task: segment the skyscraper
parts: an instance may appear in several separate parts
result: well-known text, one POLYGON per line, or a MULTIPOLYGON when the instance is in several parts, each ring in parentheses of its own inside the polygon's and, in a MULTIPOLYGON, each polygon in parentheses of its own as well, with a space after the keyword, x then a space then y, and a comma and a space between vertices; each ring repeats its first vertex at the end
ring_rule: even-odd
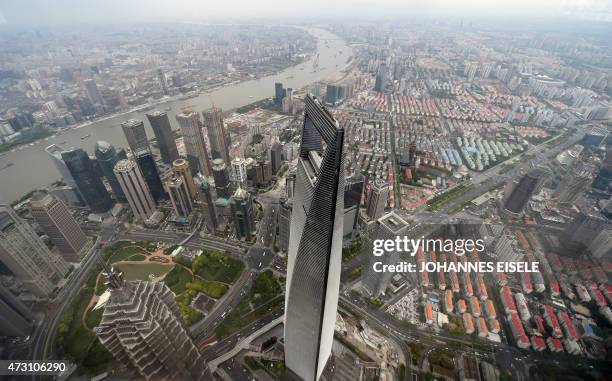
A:
POLYGON ((69 265, 58 255, 52 253, 27 223, 20 218, 9 205, 0 205, 0 261, 35 295, 41 297, 47 297, 51 295, 58 284, 69 271, 69 265))
POLYGON ((108 285, 110 296, 105 306, 101 321, 95 331, 100 341, 120 364, 132 372, 136 377, 148 380, 160 380, 165 379, 203 381, 212 379, 203 360, 189 335, 172 291, 162 282, 124 281, 121 274, 110 270, 108 285))
POLYGON ((243 239, 249 242, 253 237, 253 233, 255 229, 255 225, 254 221, 252 199, 250 194, 241 188, 239 187, 230 199, 230 207, 236 235, 237 239, 243 239))
POLYGON ((176 119, 180 126, 183 136, 183 141, 184 143, 188 161, 193 172, 200 172, 206 177, 210 176, 212 172, 205 143, 197 113, 190 111, 186 111, 176 116, 176 119))
POLYGON ((151 193, 154 199, 158 203, 167 199, 160 176, 159 172, 152 154, 149 150, 142 150, 135 153, 136 161, 151 193))
POLYGON ((144 221, 150 218, 156 210, 155 202, 143 175, 138 166, 134 161, 125 159, 120 161, 115 165, 114 172, 118 181, 129 204, 135 218, 144 221))
POLYGON ((62 177, 65 184, 77 190, 77 185, 63 159, 62 154, 63 150, 58 146, 54 144, 52 144, 45 149, 51 160, 58 171, 62 177))
POLYGON ((534 192, 537 188, 540 176, 539 171, 534 170, 521 178, 516 186, 512 191, 505 203, 505 210, 513 215, 517 215, 521 213, 534 192))
POLYGON ((180 158, 173 161, 172 166, 172 170, 175 176, 182 177, 189 191, 189 193, 192 199, 196 199, 197 192, 194 180, 189 164, 185 159, 180 158))
POLYGON ((104 103, 102 96, 100 92, 94 79, 85 79, 83 82, 84 85, 87 93, 87 95, 92 104, 97 105, 103 105, 104 103))
POLYGON ((231 184, 227 167, 223 159, 218 158, 213 160, 213 175, 215 183, 215 187, 217 195, 217 197, 228 198, 232 196, 231 184))
POLYGON ((359 214, 359 209, 362 197, 364 184, 364 176, 360 174, 356 174, 346 179, 344 194, 344 214, 343 235, 344 239, 350 240, 354 238, 359 214))
POLYGON ((22 337, 29 336, 33 326, 34 318, 30 310, 7 289, 0 283, 0 336, 9 336, 22 337))
POLYGON ((292 200, 284 197, 281 197, 279 201, 279 212, 277 215, 277 223, 279 230, 277 241, 277 247, 281 250, 286 253, 288 251, 290 234, 291 217, 292 207, 292 200))
POLYGON ((94 164, 85 151, 81 149, 71 149, 73 150, 61 152, 62 158, 76 183, 80 193, 93 213, 104 213, 111 209, 113 204, 109 194, 101 180, 97 175, 94 164))
POLYGON ((282 154, 283 148, 281 144, 277 142, 273 144, 270 150, 270 156, 272 175, 277 175, 277 174, 280 169, 282 165, 282 154))
POLYGON ((124 150, 118 153, 112 145, 105 141, 98 141, 95 146, 94 154, 97 159, 98 164, 104 176, 108 182, 117 200, 121 201, 125 201, 125 196, 121 188, 113 171, 116 164, 119 160, 127 158, 124 150))
POLYGON ((398 251, 388 251, 382 256, 378 257, 372 256, 373 244, 374 240, 379 239, 394 239, 398 236, 403 236, 410 225, 394 211, 383 216, 375 222, 369 225, 364 234, 363 254, 366 259, 367 264, 363 266, 362 285, 363 290, 368 297, 376 298, 384 294, 393 274, 392 272, 378 272, 374 271, 373 266, 374 262, 380 261, 385 265, 392 265, 397 263, 400 259, 398 251))
POLYGON ((174 137, 167 113, 158 111, 153 111, 155 112, 146 115, 156 137, 162 161, 168 164, 179 158, 179 156, 174 137))
POLYGON ((277 107, 281 107, 282 100, 284 97, 283 84, 279 82, 275 83, 275 93, 274 102, 277 107))
POLYGON ((246 161, 242 158, 234 158, 231 163, 232 173, 232 178, 234 182, 238 185, 242 186, 246 186, 247 178, 247 174, 246 161))
POLYGON ((168 87, 166 77, 162 69, 158 67, 157 72, 158 79, 160 86, 160 88, 162 92, 164 95, 168 95, 168 87))
POLYGON ((316 98, 309 95, 305 98, 304 122, 297 171, 289 243, 285 306, 284 336, 285 340, 285 361, 287 368, 306 381, 319 380, 330 358, 336 319, 341 267, 341 254, 343 223, 343 208, 344 171, 343 152, 344 130, 316 98))
POLYGON ((203 207, 206 214, 206 224, 210 232, 214 232, 218 226, 218 221, 216 213, 215 204, 212 196, 212 192, 210 188, 210 185, 205 177, 201 176, 197 176, 195 180, 198 190, 199 198, 200 202, 203 207))
POLYGON ((381 179, 376 179, 371 187, 370 194, 367 205, 366 213, 371 220, 376 220, 382 216, 386 207, 388 200, 390 188, 388 183, 381 179))
POLYGON ((31 200, 30 205, 31 214, 47 236, 49 237, 64 259, 69 262, 79 262, 88 249, 92 245, 66 206, 62 201, 47 194, 39 193, 35 193, 31 200))
POLYGON ((223 111, 219 108, 214 107, 210 109, 202 112, 204 125, 207 128, 212 158, 215 159, 219 158, 223 159, 227 166, 231 161, 229 154, 229 146, 231 145, 230 136, 224 125, 223 118, 223 111))
POLYGON ((193 205, 191 197, 190 197, 188 188, 184 181, 183 177, 172 175, 165 179, 164 184, 169 196, 175 213, 176 219, 184 221, 191 213, 193 209, 193 205))
POLYGON ((150 149, 143 121, 134 119, 131 119, 121 123, 121 126, 127 141, 129 147, 132 152, 138 152, 142 150, 150 150, 150 149))
POLYGON ((387 71, 386 64, 382 63, 379 68, 378 72, 376 76, 375 81, 374 91, 379 92, 383 92, 385 91, 386 83, 387 71))

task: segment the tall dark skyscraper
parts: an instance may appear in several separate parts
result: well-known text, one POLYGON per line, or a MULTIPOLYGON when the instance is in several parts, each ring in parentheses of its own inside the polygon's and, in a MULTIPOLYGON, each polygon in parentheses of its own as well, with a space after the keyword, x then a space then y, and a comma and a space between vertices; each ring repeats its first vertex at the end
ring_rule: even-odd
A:
POLYGON ((213 159, 221 158, 229 166, 231 162, 230 155, 229 157, 230 136, 224 125, 223 118, 223 111, 219 108, 214 107, 210 109, 202 112, 204 126, 207 128, 211 151, 211 155, 213 159))
POLYGON ((143 121, 134 119, 130 119, 120 124, 123 130, 123 131, 131 151, 135 153, 135 152, 139 152, 142 150, 150 150, 146 133, 143 121))
POLYGON ((337 312, 338 297, 340 282, 344 199, 344 171, 343 150, 344 130, 316 98, 309 95, 305 99, 304 123, 298 163, 289 241, 285 307, 284 337, 285 341, 285 362, 288 369, 306 381, 319 380, 330 358, 337 312))
POLYGON ((117 153, 114 147, 109 143, 105 141, 98 141, 95 146, 94 153, 101 171, 108 182, 117 200, 121 201, 125 201, 125 196, 121 188, 113 170, 117 162, 125 158, 125 151, 121 152, 121 155, 117 153))
POLYGON ((199 176, 194 179, 196 184, 198 188, 198 193, 201 205, 204 207, 206 214, 206 223, 208 227, 209 231, 214 232, 218 226, 218 222, 216 214, 216 211, 211 189, 207 179, 203 176, 199 176))
POLYGON ((282 152, 283 148, 281 144, 277 142, 271 147, 270 152, 270 156, 272 175, 276 175, 280 169, 282 165, 282 152))
POLYGON ((380 65, 378 72, 376 76, 375 81, 374 91, 379 92, 384 92, 386 85, 387 70, 386 63, 385 65, 384 63, 380 65))
POLYGON ((0 336, 10 336, 21 337, 28 336, 31 331, 33 326, 34 318, 30 310, 7 289, 0 284, 0 336))
POLYGON ((282 104, 282 100, 284 96, 283 85, 282 83, 278 82, 276 83, 275 84, 275 93, 274 102, 277 107, 280 107, 282 104))
POLYGON ((156 166, 154 158, 149 150, 142 150, 135 153, 136 161, 151 193, 157 203, 166 199, 167 199, 157 166, 156 166))
POLYGON ((83 83, 85 87, 88 97, 92 104, 97 105, 103 105, 104 103, 102 96, 100 92, 94 79, 84 79, 83 83))
POLYGON ((248 241, 252 239, 255 228, 253 212, 253 205, 251 195, 243 189, 239 187, 230 199, 230 205, 236 236, 239 239, 243 239, 248 241))
POLYGON ((346 179, 344 194, 344 214, 343 235, 345 239, 353 239, 355 234, 359 213, 359 209, 362 197, 364 185, 364 176, 360 174, 356 174, 346 179))
POLYGON ((171 163, 175 160, 179 158, 179 156, 174 137, 167 113, 158 111, 153 111, 155 112, 146 115, 156 137, 162 161, 167 164, 171 163))
POLYGON ((231 183, 228 168, 223 159, 218 158, 218 159, 213 160, 213 175, 215 183, 215 188, 217 193, 217 197, 220 197, 228 199, 231 195, 232 190, 231 187, 231 183))
POLYGON ((520 214, 536 189, 539 181, 540 175, 538 171, 534 170, 521 178, 516 186, 512 191, 505 204, 505 209, 512 214, 520 214))
POLYGON ((113 204, 109 194, 101 180, 97 175, 94 164, 85 151, 81 149, 75 149, 62 152, 62 158, 69 170, 81 194, 90 208, 95 213, 104 213, 108 211, 112 208, 113 204))

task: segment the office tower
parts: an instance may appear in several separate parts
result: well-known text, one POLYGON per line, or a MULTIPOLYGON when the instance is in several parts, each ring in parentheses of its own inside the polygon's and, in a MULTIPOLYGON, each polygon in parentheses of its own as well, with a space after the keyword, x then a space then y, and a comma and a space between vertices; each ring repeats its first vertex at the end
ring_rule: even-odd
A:
POLYGON ((389 191, 390 191, 389 184, 385 181, 381 179, 376 179, 371 187, 370 196, 368 200, 366 212, 367 216, 372 220, 376 220, 382 216, 388 201, 389 191))
POLYGON ((121 123, 121 126, 127 141, 129 147, 132 152, 138 152, 142 150, 150 150, 150 149, 143 121, 134 119, 131 119, 121 123))
POLYGON ((255 230, 255 226, 253 212, 253 205, 251 195, 243 189, 239 187, 230 199, 230 207, 236 235, 237 239, 242 239, 249 241, 253 238, 253 234, 255 230))
POLYGON ((390 212, 380 218, 369 226, 364 233, 364 242, 362 254, 367 264, 363 266, 362 282, 362 288, 367 297, 377 298, 382 294, 384 294, 394 274, 391 272, 375 272, 373 266, 375 262, 382 262, 383 265, 395 265, 400 259, 400 253, 396 251, 386 251, 383 256, 377 257, 372 254, 374 240, 381 239, 387 240, 388 239, 394 240, 398 236, 403 237, 408 229, 409 224, 395 212, 390 212))
POLYGON ((286 253, 288 251, 290 234, 290 228, 292 205, 292 200, 285 197, 281 196, 279 203, 279 212, 277 215, 277 221, 279 232, 276 244, 279 249, 286 253))
POLYGON ((227 198, 231 197, 232 190, 231 189, 231 184, 227 167, 222 159, 218 158, 213 160, 213 177, 215 182, 215 186, 217 197, 227 198))
POLYGON ((132 372, 135 377, 150 380, 199 380, 203 381, 212 379, 206 368, 206 363, 202 358, 189 335, 172 291, 162 282, 124 281, 121 274, 111 269, 107 274, 110 296, 105 306, 101 320, 95 331, 99 340, 120 364, 132 372))
POLYGON ((612 231, 608 225, 608 228, 601 231, 597 234, 593 240, 589 245, 589 250, 595 258, 603 259, 612 257, 612 231))
POLYGON ((376 76, 375 81, 374 91, 379 92, 384 92, 386 85, 386 78, 387 74, 386 63, 385 65, 384 63, 380 65, 378 72, 376 76))
POLYGON ((359 209, 361 202, 364 185, 364 176, 360 174, 356 174, 346 179, 344 193, 344 211, 343 234, 344 239, 352 240, 354 237, 356 230, 359 213, 359 209))
POLYGON ((9 205, 0 205, 0 261, 34 294, 39 297, 47 297, 51 295, 59 282, 65 277, 69 270, 69 265, 58 255, 52 253, 27 223, 20 218, 9 205))
POLYGON ((98 141, 95 146, 94 153, 101 171, 108 182, 117 200, 125 201, 125 196, 113 171, 114 168, 118 161, 126 157, 121 157, 110 143, 103 141, 98 141))
POLYGON ((328 104, 335 105, 338 100, 338 88, 339 87, 334 84, 328 84, 326 88, 326 96, 325 100, 328 104))
POLYGON ((176 119, 179 125, 183 135, 183 140, 185 147, 187 158, 193 173, 201 172, 206 177, 210 176, 212 172, 205 143, 197 113, 191 111, 187 111, 177 115, 176 119))
POLYGON ((599 233, 611 229, 612 225, 609 220, 601 216, 588 213, 589 212, 581 211, 567 227, 565 231, 565 235, 572 243, 579 244, 584 247, 592 245, 599 233))
POLYGON ((30 310, 6 288, 0 284, 0 336, 19 337, 24 337, 29 336, 33 328, 34 318, 30 310))
POLYGON ((286 188, 285 186, 286 194, 288 199, 292 199, 294 194, 296 178, 296 173, 295 169, 293 169, 287 174, 286 179, 286 188))
POLYGON ((246 186, 247 178, 247 174, 246 161, 242 158, 236 158, 231 161, 232 174, 232 178, 235 183, 240 186, 246 186))
POLYGON ((149 150, 142 150, 135 153, 136 161, 151 193, 154 199, 158 203, 167 199, 157 166, 152 154, 149 150))
POLYGON ((277 107, 280 107, 281 105, 282 100, 284 96, 283 88, 283 84, 279 82, 275 83, 275 93, 274 102, 277 107))
POLYGON ((157 69, 157 74, 161 90, 164 95, 169 95, 168 88, 166 77, 162 69, 160 68, 157 69))
POLYGON ((281 144, 277 142, 273 144, 270 150, 270 157, 272 176, 277 175, 277 174, 280 169, 282 165, 282 154, 283 148, 281 144))
POLYGON ((113 204, 109 194, 101 180, 97 175, 94 164, 85 151, 81 149, 73 149, 71 150, 62 152, 62 158, 75 181, 80 193, 93 213, 104 213, 108 211, 112 208, 113 204))
POLYGON ((218 226, 218 222, 216 213, 215 204, 212 196, 212 192, 210 186, 207 179, 202 176, 198 176, 195 180, 198 190, 199 197, 200 203, 204 210, 206 217, 206 224, 209 231, 214 232, 218 226))
POLYGON ((77 185, 70 172, 62 157, 63 150, 58 146, 53 144, 45 148, 45 150, 49 156, 52 162, 62 177, 65 184, 70 187, 77 189, 77 185))
POLYGON ((96 82, 92 79, 84 79, 83 83, 85 87, 88 97, 92 104, 97 105, 103 105, 104 103, 102 96, 97 86, 96 82))
POLYGON ((183 178, 173 175, 172 175, 165 179, 164 184, 170 198, 174 211, 177 220, 184 222, 190 214, 193 209, 193 204, 189 192, 189 190, 183 178))
POLYGON ((132 160, 125 159, 119 161, 114 168, 114 172, 119 183, 126 197, 135 218, 144 221, 150 218, 156 210, 155 202, 145 179, 137 164, 132 160))
POLYGON ((174 175, 178 177, 182 177, 184 182, 187 186, 191 198, 194 199, 196 198, 197 192, 193 177, 188 161, 184 159, 180 158, 173 161, 172 166, 172 171, 174 175))
POLYGON ((521 178, 516 186, 512 191, 505 203, 505 210, 513 215, 517 215, 521 213, 534 192, 537 188, 540 176, 537 171, 532 171, 521 178))
POLYGON ((255 171, 255 182, 256 186, 261 187, 267 186, 271 182, 272 178, 272 168, 271 164, 269 160, 259 160, 254 167, 255 171))
POLYGON ((33 195, 30 204, 31 214, 43 231, 51 240, 65 260, 69 262, 79 262, 90 246, 90 242, 66 206, 62 201, 47 194, 38 192, 33 195))
POLYGON ((285 342, 285 363, 288 369, 304 380, 318 380, 322 374, 330 357, 336 319, 341 267, 342 226, 344 177, 343 145, 344 131, 328 110, 323 107, 317 99, 308 95, 305 99, 304 121, 298 162, 289 241, 287 276, 286 285, 284 338, 285 342))
POLYGON ((202 112, 204 125, 207 129, 211 152, 212 159, 222 158, 227 165, 229 165, 231 161, 229 153, 229 148, 231 145, 230 136, 224 125, 223 118, 223 111, 219 108, 213 107, 210 109, 202 112))
POLYGON ((154 111, 154 112, 146 115, 155 135, 160 152, 161 158, 164 163, 169 164, 180 157, 179 156, 173 132, 166 112, 154 111))

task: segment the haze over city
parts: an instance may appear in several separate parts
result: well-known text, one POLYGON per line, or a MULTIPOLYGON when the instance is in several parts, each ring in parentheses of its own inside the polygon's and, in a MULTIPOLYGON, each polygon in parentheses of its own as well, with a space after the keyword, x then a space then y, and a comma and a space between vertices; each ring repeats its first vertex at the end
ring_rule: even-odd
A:
POLYGON ((557 1, 500 0, 260 1, 148 1, 4 0, 0 10, 0 379, 75 380, 328 381, 537 380, 607 381, 612 370, 612 2, 599 0, 557 1))

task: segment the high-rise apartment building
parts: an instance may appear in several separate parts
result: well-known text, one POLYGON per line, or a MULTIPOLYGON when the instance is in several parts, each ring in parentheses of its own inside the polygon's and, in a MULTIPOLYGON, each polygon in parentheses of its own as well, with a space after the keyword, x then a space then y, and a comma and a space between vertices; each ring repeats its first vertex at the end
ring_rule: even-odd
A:
POLYGON ((110 296, 105 306, 101 321, 95 331, 100 341, 120 364, 132 372, 135 377, 147 380, 169 380, 204 381, 212 379, 201 356, 189 335, 172 291, 163 282, 123 281, 121 274, 110 270, 108 285, 110 296))
POLYGON ((232 175, 232 179, 237 185, 242 186, 246 186, 247 180, 247 170, 246 161, 242 158, 236 158, 231 161, 232 175))
POLYGON ((231 161, 229 153, 229 148, 231 144, 229 132, 227 130, 224 125, 223 118, 223 111, 219 108, 214 107, 210 109, 202 112, 204 125, 207 129, 211 152, 212 159, 222 158, 227 165, 229 165, 231 161))
POLYGON ((172 166, 172 171, 175 176, 184 178, 183 180, 187 186, 191 198, 195 200, 197 193, 196 186, 194 180, 189 164, 185 159, 180 158, 173 161, 172 166))
POLYGON ((387 182, 381 179, 376 179, 371 187, 370 196, 368 200, 367 205, 366 213, 368 217, 372 220, 376 220, 382 216, 386 207, 388 200, 390 190, 389 185, 387 182))
POLYGON ((282 154, 283 148, 281 144, 277 142, 273 144, 270 150, 270 158, 272 175, 277 175, 277 174, 280 169, 282 165, 282 154))
POLYGON ((125 195, 135 218, 144 221, 150 218, 156 210, 156 204, 145 179, 138 165, 132 160, 121 160, 115 165, 114 172, 116 177, 125 195))
POLYGON ((165 179, 164 184, 170 198, 174 211, 176 219, 182 221, 188 218, 193 209, 193 203, 189 193, 189 190, 185 182, 183 177, 171 175, 165 179))
POLYGON ((142 150, 150 150, 150 149, 143 121, 134 119, 130 119, 120 124, 121 126, 127 141, 129 147, 132 152, 138 152, 142 150))
POLYGON ((230 198, 232 194, 231 183, 229 173, 226 165, 223 159, 218 158, 213 160, 212 164, 213 176, 215 182, 215 186, 217 197, 227 198, 226 199, 230 198))
POLYGON ((92 104, 97 105, 103 105, 104 103, 102 96, 100 92, 94 79, 85 79, 83 82, 85 89, 86 89, 87 95, 92 104))
POLYGON ((98 141, 95 146, 94 153, 102 173, 108 182, 117 200, 121 201, 125 201, 125 196, 117 180, 113 170, 118 161, 128 157, 123 149, 118 152, 115 149, 111 144, 105 141, 98 141))
POLYGON ((239 187, 230 199, 230 207, 236 235, 237 238, 249 241, 253 238, 253 234, 255 231, 255 227, 253 211, 253 204, 251 196, 248 192, 239 187))
POLYGON ((169 94, 167 81, 164 73, 162 69, 158 67, 157 71, 158 79, 162 93, 163 95, 167 95, 169 94))
POLYGON ((205 142, 201 127, 197 113, 190 111, 185 111, 175 117, 181 129, 183 136, 183 140, 185 147, 187 159, 193 172, 199 172, 207 177, 211 175, 212 171, 210 164, 205 142))
POLYGON ((69 265, 63 258, 51 252, 28 224, 20 218, 9 205, 0 205, 0 260, 30 292, 39 297, 49 297, 60 282, 69 271, 69 265))
POLYGON ((155 111, 146 115, 155 135, 159 149, 162 161, 167 164, 171 163, 175 160, 179 158, 179 156, 173 132, 166 112, 155 111))
POLYGON ((319 380, 330 358, 335 327, 340 281, 343 220, 343 208, 344 171, 343 152, 344 130, 318 100, 308 95, 305 99, 304 121, 298 162, 289 241, 285 305, 284 337, 285 341, 285 363, 288 369, 304 380, 319 380))
POLYGON ((35 193, 30 202, 30 208, 31 214, 43 231, 51 240, 63 258, 69 262, 79 262, 83 256, 91 246, 91 242, 87 237, 64 203, 60 200, 48 194, 40 193, 35 193))
POLYGON ((78 188, 80 193, 93 213, 104 213, 112 209, 113 203, 109 194, 98 175, 96 168, 93 162, 84 150, 80 149, 71 149, 73 150, 61 152, 62 158, 70 172, 78 188))
POLYGON ((277 239, 276 244, 279 249, 286 253, 288 251, 290 234, 291 214, 293 204, 292 200, 281 196, 279 203, 279 211, 277 215, 277 224, 279 229, 279 233, 277 239))
POLYGON ((29 336, 33 327, 34 317, 29 309, 6 288, 0 284, 0 336, 19 337, 29 336))
POLYGON ((137 163, 151 193, 154 199, 158 203, 167 199, 158 169, 152 154, 149 150, 142 150, 134 153, 134 155, 137 163))
POLYGON ((368 297, 376 298, 385 293, 391 279, 394 274, 391 272, 375 272, 373 266, 375 262, 382 262, 383 265, 392 265, 397 263, 400 259, 400 254, 396 251, 386 251, 384 255, 377 257, 372 255, 373 245, 374 240, 379 239, 389 239, 393 240, 398 236, 404 236, 409 226, 408 222, 396 213, 392 212, 383 216, 368 226, 364 233, 363 255, 367 263, 363 268, 362 281, 362 289, 368 297))

